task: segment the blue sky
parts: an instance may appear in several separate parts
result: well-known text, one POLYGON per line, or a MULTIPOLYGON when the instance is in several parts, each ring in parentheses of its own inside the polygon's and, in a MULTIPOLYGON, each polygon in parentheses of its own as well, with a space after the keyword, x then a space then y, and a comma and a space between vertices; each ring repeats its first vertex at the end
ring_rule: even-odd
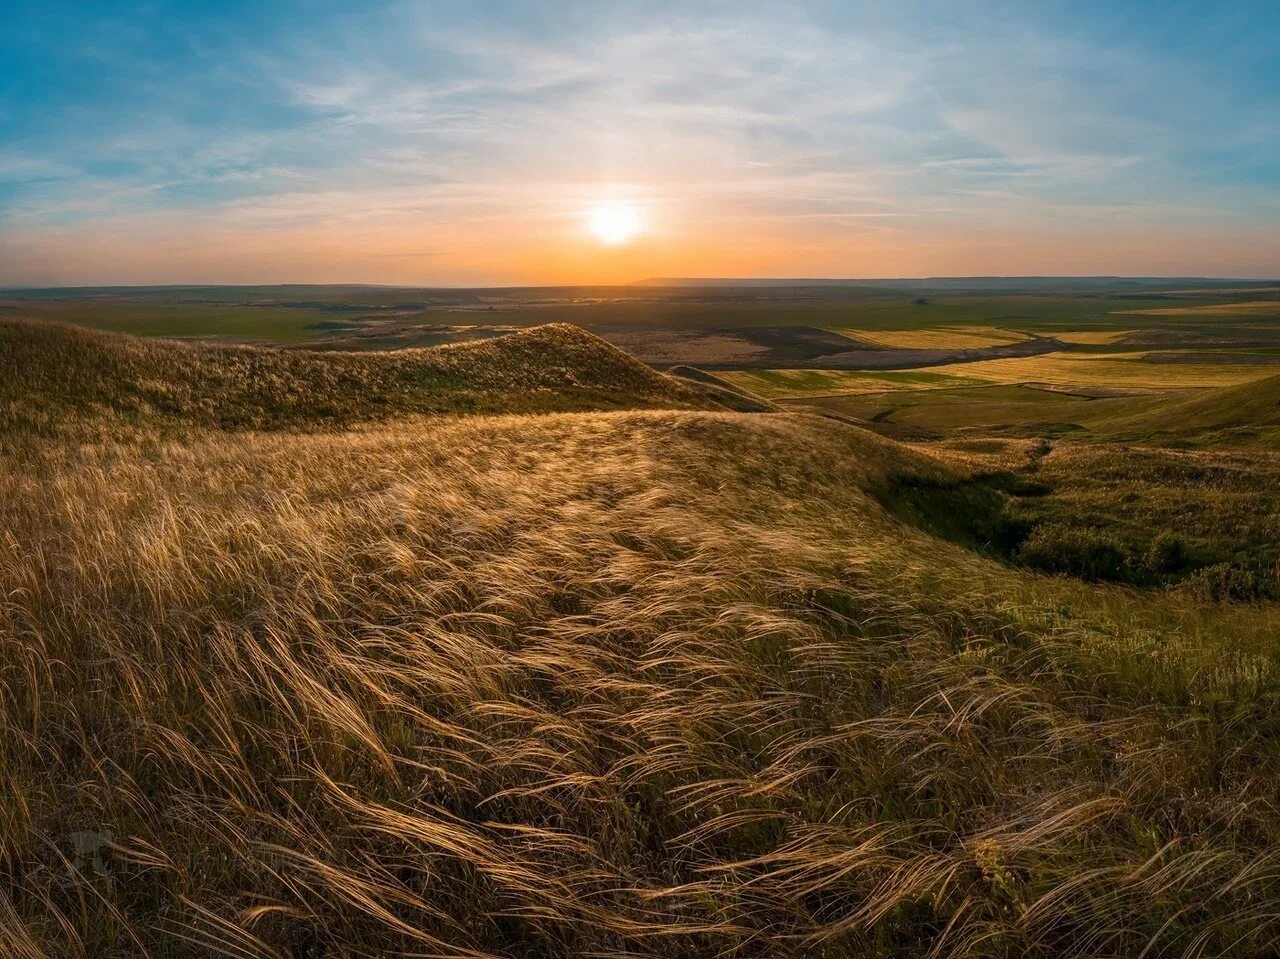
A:
POLYGON ((35 3, 6 1, 0 40, 0 283, 357 281, 417 283, 624 281, 650 275, 911 275, 953 273, 1100 273, 1280 276, 1280 3, 1100 2, 695 3, 35 3), (646 226, 635 242, 603 250, 584 232, 584 221, 600 203, 633 206, 646 226))

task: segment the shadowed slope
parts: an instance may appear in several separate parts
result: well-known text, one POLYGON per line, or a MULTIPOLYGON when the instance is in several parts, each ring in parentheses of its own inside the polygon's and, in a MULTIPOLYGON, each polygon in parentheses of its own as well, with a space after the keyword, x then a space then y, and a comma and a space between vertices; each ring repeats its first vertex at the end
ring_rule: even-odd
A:
POLYGON ((705 389, 656 372, 590 333, 568 324, 548 325, 481 342, 385 353, 320 353, 256 347, 215 346, 143 339, 52 324, 0 323, 0 425, 45 431, 71 428, 95 417, 142 424, 176 423, 237 429, 331 426, 403 413, 537 412, 629 408, 724 408, 705 389))

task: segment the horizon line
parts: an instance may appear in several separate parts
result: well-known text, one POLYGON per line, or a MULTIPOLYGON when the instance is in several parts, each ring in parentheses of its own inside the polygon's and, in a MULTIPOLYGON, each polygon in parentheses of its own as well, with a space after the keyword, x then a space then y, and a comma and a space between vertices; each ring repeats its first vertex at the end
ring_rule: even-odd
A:
POLYGON ((746 276, 653 276, 621 283, 492 284, 476 285, 438 284, 394 284, 351 281, 311 282, 192 282, 25 285, 0 286, 0 294, 43 291, 220 289, 240 287, 281 288, 285 287, 322 288, 337 287, 394 290, 508 290, 585 288, 602 289, 624 289, 639 286, 681 286, 711 284, 769 284, 782 286, 843 285, 961 281, 1068 281, 1244 283, 1255 284, 1280 283, 1280 277, 1179 274, 1164 275, 1112 274, 959 274, 947 275, 846 277, 746 276))

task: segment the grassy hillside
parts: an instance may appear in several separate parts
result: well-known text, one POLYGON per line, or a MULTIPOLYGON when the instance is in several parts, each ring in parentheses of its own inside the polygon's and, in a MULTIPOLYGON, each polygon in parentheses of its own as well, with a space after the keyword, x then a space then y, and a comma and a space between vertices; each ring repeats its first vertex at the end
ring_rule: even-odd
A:
POLYGON ((1273 376, 1236 386, 1139 394, 1110 387, 1065 387, 1013 385, 974 386, 951 385, 944 379, 938 385, 907 389, 901 383, 878 379, 895 374, 867 372, 865 381, 852 379, 854 374, 825 374, 808 370, 785 378, 777 371, 729 374, 735 382, 752 383, 763 393, 798 404, 840 412, 872 422, 886 431, 905 427, 936 438, 960 434, 1068 437, 1075 441, 1136 442, 1159 445, 1214 445, 1263 450, 1280 448, 1280 377, 1273 376), (833 390, 831 380, 822 377, 840 377, 833 390))
POLYGON ((243 429, 331 426, 407 413, 544 411, 628 408, 720 408, 720 404, 694 384, 659 374, 584 330, 565 324, 539 327, 491 340, 429 349, 335 355, 242 346, 216 346, 141 339, 53 324, 0 323, 0 428, 48 432, 107 418, 116 423, 195 425, 243 429))
POLYGON ((1114 436, 1125 436, 1144 440, 1213 442, 1264 446, 1280 449, 1280 376, 1272 376, 1264 380, 1164 401, 1157 407, 1134 414, 1108 417, 1100 426, 1102 432, 1114 436))
POLYGON ((317 402, 351 403, 370 383, 415 413, 454 394, 524 402, 539 395, 685 404, 666 379, 629 365, 576 369, 611 356, 578 332, 545 329, 521 338, 387 359, 150 345, 66 331, 9 332, 9 409, 30 391, 46 414, 11 417, 0 451, 0 940, 15 957, 659 956, 920 956, 1271 955, 1280 934, 1280 752, 1276 748, 1280 669, 1272 606, 1204 603, 1185 593, 1144 593, 1013 569, 930 534, 927 523, 887 511, 895 490, 943 488, 1028 466, 1044 451, 1035 441, 913 448, 819 416, 666 410, 382 419, 345 432, 317 402), (56 422, 95 410, 168 419, 163 443, 114 434, 88 445, 56 422), (396 391, 429 382, 416 407, 396 391), (53 438, 19 443, 34 428, 53 438))

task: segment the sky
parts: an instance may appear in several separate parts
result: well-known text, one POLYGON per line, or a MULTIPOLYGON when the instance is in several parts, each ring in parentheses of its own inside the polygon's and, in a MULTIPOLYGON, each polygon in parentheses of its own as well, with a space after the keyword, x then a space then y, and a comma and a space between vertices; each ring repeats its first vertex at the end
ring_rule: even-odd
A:
POLYGON ((458 286, 628 282, 652 276, 858 277, 1065 274, 1280 277, 1280 8, 1274 0, 1036 0, 925 0, 810 2, 331 2, 160 0, 144 3, 0 0, 0 285, 352 282, 458 286), (638 227, 624 242, 602 242, 591 227, 618 209, 638 227))

